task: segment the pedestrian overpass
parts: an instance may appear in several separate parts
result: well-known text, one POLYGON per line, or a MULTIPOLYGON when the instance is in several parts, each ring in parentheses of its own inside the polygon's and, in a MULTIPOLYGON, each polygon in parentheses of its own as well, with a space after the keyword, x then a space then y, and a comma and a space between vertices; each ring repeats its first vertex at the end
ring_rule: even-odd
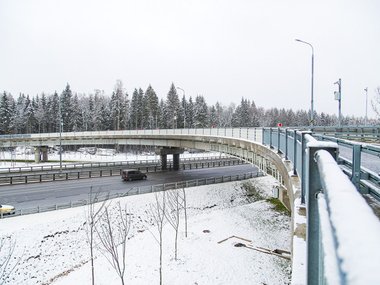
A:
POLYGON ((380 277, 376 270, 380 267, 380 223, 350 179, 361 189, 361 185, 366 185, 373 193, 377 193, 376 182, 380 180, 377 174, 362 175, 359 158, 352 162, 352 170, 349 176, 343 172, 337 163, 339 148, 336 142, 317 140, 311 132, 276 128, 214 128, 210 129, 186 129, 111 131, 7 135, 0 136, 0 149, 19 146, 30 146, 35 148, 38 159, 48 160, 47 148, 51 146, 64 145, 148 145, 157 147, 163 162, 168 154, 173 154, 173 159, 179 163, 179 154, 183 149, 188 148, 225 153, 242 159, 257 166, 264 172, 276 178, 280 184, 279 198, 292 213, 292 233, 293 237, 292 252, 292 284, 380 284, 380 277))

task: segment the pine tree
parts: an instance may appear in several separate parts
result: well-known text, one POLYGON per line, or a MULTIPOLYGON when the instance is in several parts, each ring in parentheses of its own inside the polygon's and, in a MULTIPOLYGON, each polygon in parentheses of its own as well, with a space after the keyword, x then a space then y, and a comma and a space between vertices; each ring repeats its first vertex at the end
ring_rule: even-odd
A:
POLYGON ((192 100, 192 98, 190 95, 189 101, 187 105, 186 116, 186 124, 188 128, 193 128, 195 127, 194 120, 194 104, 192 100))
POLYGON ((91 119, 91 124, 94 131, 106 130, 110 130, 113 122, 111 122, 112 120, 109 116, 108 111, 110 112, 110 109, 107 107, 111 105, 109 98, 107 99, 104 95, 104 91, 102 91, 97 89, 95 90, 94 101, 94 108, 91 119))
POLYGON ((225 113, 222 105, 218 102, 217 101, 215 105, 216 113, 216 119, 218 123, 218 127, 225 127, 227 126, 226 122, 225 117, 223 114, 225 113))
POLYGON ((138 128, 139 120, 139 110, 138 112, 139 106, 139 94, 137 89, 135 89, 132 95, 131 105, 130 116, 130 128, 132 129, 136 129, 138 128))
POLYGON ((183 95, 180 106, 179 114, 178 115, 178 128, 186 128, 186 115, 187 103, 185 95, 183 95))
POLYGON ((73 131, 74 122, 73 119, 72 97, 72 92, 68 83, 62 93, 60 99, 60 111, 63 124, 63 129, 61 130, 65 132, 69 132, 73 131))
POLYGON ((172 84, 166 98, 164 113, 164 119, 168 122, 168 126, 166 127, 173 128, 177 128, 177 123, 178 117, 180 110, 180 103, 176 88, 175 87, 173 82, 172 84))
POLYGON ((145 93, 144 101, 143 105, 145 106, 144 113, 145 113, 146 123, 145 127, 150 129, 157 128, 157 122, 158 118, 159 106, 158 98, 153 88, 149 85, 145 93))
POLYGON ((208 117, 207 112, 208 108, 204 98, 202 95, 198 95, 196 98, 195 104, 194 107, 195 127, 198 128, 203 128, 207 127, 207 121, 208 117))
POLYGON ((46 131, 46 98, 44 93, 42 93, 41 100, 37 94, 36 101, 35 118, 38 125, 37 130, 38 133, 42 133, 46 131))
POLYGON ((165 118, 165 102, 161 98, 159 105, 159 110, 158 123, 158 127, 162 129, 168 128, 168 123, 165 118))
POLYGON ((1 117, 0 124, 0 134, 6 134, 11 133, 12 115, 11 109, 13 97, 12 96, 4 91, 0 98, 0 119, 1 117))
POLYGON ((72 119, 71 117, 72 123, 72 131, 76 132, 84 130, 83 129, 83 125, 84 113, 85 109, 83 105, 80 104, 77 93, 75 94, 72 99, 72 109, 71 114, 72 112, 72 119))
POLYGON ((110 108, 111 114, 113 121, 113 129, 115 130, 119 130, 123 128, 127 123, 127 115, 124 108, 126 107, 126 101, 125 103, 126 98, 124 94, 123 84, 121 80, 117 80, 114 88, 114 92, 112 93, 111 100, 109 108, 110 108))
POLYGON ((258 127, 259 125, 259 117, 257 109, 255 104, 253 100, 250 105, 249 112, 249 113, 251 124, 250 126, 253 127, 258 127))
POLYGON ((34 133, 36 129, 35 127, 36 123, 35 114, 35 107, 36 105, 35 100, 33 97, 31 102, 29 95, 27 95, 25 100, 24 111, 24 116, 26 124, 26 130, 25 128, 26 133, 34 133))
POLYGON ((217 114, 216 109, 214 105, 212 105, 209 109, 209 126, 212 128, 217 128, 219 127, 217 118, 217 114))
POLYGON ((94 131, 93 117, 95 116, 95 107, 94 98, 93 94, 90 94, 88 98, 88 103, 87 101, 88 107, 85 114, 85 130, 88 131, 94 131))
POLYGON ((16 103, 13 118, 13 124, 14 132, 17 133, 26 133, 26 121, 24 113, 25 107, 25 99, 26 99, 24 94, 20 93, 16 103))
POLYGON ((146 125, 147 118, 145 117, 144 116, 146 112, 145 108, 147 107, 145 106, 144 105, 144 93, 142 89, 140 87, 138 91, 137 103, 138 125, 138 129, 144 129, 145 123, 146 125))
POLYGON ((124 129, 129 129, 130 122, 130 103, 128 94, 125 92, 123 96, 122 104, 121 108, 122 107, 121 111, 122 113, 122 117, 121 128, 124 129))

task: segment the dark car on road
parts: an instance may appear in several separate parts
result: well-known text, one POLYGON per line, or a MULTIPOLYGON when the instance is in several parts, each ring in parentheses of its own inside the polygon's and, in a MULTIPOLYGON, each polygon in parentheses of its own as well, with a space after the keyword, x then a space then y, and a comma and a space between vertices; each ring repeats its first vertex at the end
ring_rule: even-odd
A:
POLYGON ((147 179, 147 175, 139 170, 133 169, 124 169, 126 170, 122 170, 122 178, 124 181, 137 180, 147 179))

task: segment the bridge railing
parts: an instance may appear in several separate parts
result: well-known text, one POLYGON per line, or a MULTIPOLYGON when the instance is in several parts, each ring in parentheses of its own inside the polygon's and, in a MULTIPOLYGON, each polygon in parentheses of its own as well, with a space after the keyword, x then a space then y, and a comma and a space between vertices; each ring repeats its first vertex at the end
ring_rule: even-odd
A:
POLYGON ((338 144, 334 142, 318 141, 308 132, 291 131, 277 128, 277 129, 263 129, 263 143, 280 152, 288 159, 292 161, 301 181, 302 201, 306 206, 307 226, 306 240, 307 244, 307 284, 380 284, 380 277, 375 269, 380 267, 380 223, 356 188, 342 171, 337 162, 338 154, 338 144))
MULTIPOLYGON (((62 141, 66 138, 94 138, 116 136, 122 137, 123 136, 156 135, 162 136, 163 135, 191 135, 220 136, 238 138, 244 139, 257 142, 262 142, 262 128, 190 128, 188 129, 148 129, 138 130, 98 131, 76 132, 62 132, 61 135, 62 141)), ((0 135, 0 147, 9 147, 8 141, 36 141, 49 139, 51 140, 58 141, 60 137, 60 133, 38 133, 34 134, 22 134, 0 135)))
POLYGON ((369 194, 379 200, 380 200, 380 147, 378 146, 360 143, 347 140, 319 134, 312 135, 319 140, 324 141, 331 141, 337 143, 341 150, 347 153, 345 156, 340 155, 338 162, 342 167, 344 172, 350 177, 351 181, 362 194, 369 194))
POLYGON ((345 126, 341 127, 331 126, 316 126, 310 129, 314 133, 331 136, 337 138, 366 141, 367 140, 380 140, 380 127, 368 126, 345 126))

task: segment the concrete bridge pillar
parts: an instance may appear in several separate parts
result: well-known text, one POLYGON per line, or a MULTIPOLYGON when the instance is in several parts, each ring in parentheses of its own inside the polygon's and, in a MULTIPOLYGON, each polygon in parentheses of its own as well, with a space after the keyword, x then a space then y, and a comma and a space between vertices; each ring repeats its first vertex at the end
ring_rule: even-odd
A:
POLYGON ((161 169, 163 170, 167 170, 167 156, 166 154, 162 154, 160 155, 161 161, 161 169))
POLYGON ((42 162, 47 162, 48 160, 48 147, 46 146, 42 146, 40 149, 42 153, 42 162))
POLYGON ((183 148, 173 147, 162 147, 156 149, 156 153, 160 155, 161 157, 161 166, 162 170, 166 170, 167 168, 167 156, 168 154, 172 154, 173 156, 173 170, 179 170, 180 158, 180 154, 184 152, 184 150, 183 148))
POLYGON ((179 170, 180 154, 178 153, 179 154, 175 153, 177 154, 173 154, 173 170, 177 170, 175 171, 179 170))
POLYGON ((34 147, 35 161, 37 163, 39 163, 41 160, 41 155, 40 148, 38 147, 34 147))

